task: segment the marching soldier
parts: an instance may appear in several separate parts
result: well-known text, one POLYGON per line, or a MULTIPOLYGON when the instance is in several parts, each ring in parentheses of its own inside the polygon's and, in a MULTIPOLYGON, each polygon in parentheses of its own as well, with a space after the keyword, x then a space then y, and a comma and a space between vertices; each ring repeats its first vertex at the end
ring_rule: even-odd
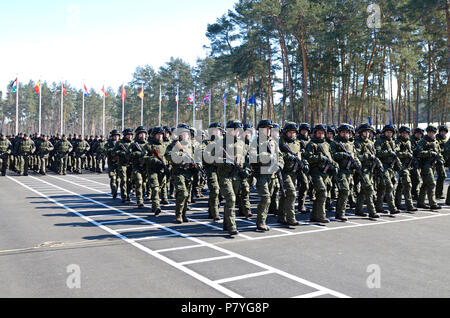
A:
POLYGON ((23 139, 19 141, 16 145, 16 149, 15 153, 17 154, 18 167, 18 171, 17 171, 19 175, 28 176, 28 171, 30 164, 30 159, 31 155, 35 152, 36 148, 34 142, 30 139, 29 138, 27 134, 23 134, 23 139))
POLYGON ((105 167, 106 159, 106 141, 104 137, 105 136, 100 136, 99 140, 97 142, 93 151, 96 162, 96 172, 101 173, 103 173, 105 167))
POLYGON ((223 230, 227 232, 232 236, 239 234, 236 223, 235 207, 236 201, 240 205, 242 210, 246 210, 246 216, 250 213, 246 208, 242 206, 243 201, 238 199, 238 194, 242 185, 242 180, 249 177, 249 168, 248 161, 246 162, 245 144, 239 135, 243 130, 243 125, 240 121, 232 120, 227 123, 227 133, 224 139, 217 139, 218 147, 212 150, 212 157, 216 159, 217 174, 222 194, 225 200, 224 213, 223 230))
POLYGON ((146 154, 147 140, 147 128, 141 126, 136 129, 135 134, 135 140, 131 144, 129 148, 127 153, 131 163, 133 184, 134 184, 134 192, 136 197, 138 208, 144 208, 144 194, 145 190, 146 170, 146 165, 145 165, 147 153, 146 154))
POLYGON ((401 199, 403 194, 405 200, 406 210, 410 212, 414 212, 418 210, 413 206, 411 194, 411 181, 410 172, 414 164, 415 160, 413 156, 413 151, 410 140, 410 135, 411 131, 407 126, 403 126, 399 128, 399 132, 400 136, 396 140, 397 151, 397 155, 401 162, 401 169, 399 173, 399 181, 396 192, 395 200, 397 208, 404 210, 404 208, 401 208, 401 199))
POLYGON ((1 174, 2 176, 6 176, 6 171, 8 168, 9 161, 9 157, 12 151, 12 146, 11 142, 7 139, 3 133, 0 133, 0 168, 1 174))
POLYGON ((176 195, 176 223, 180 224, 190 222, 186 216, 188 205, 189 197, 192 191, 193 181, 193 177, 200 167, 193 158, 194 154, 194 148, 191 140, 190 127, 185 124, 180 124, 177 128, 178 141, 175 139, 167 148, 165 156, 168 161, 172 163, 172 177, 174 184, 176 195))
POLYGON ((339 164, 339 170, 336 181, 339 183, 338 188, 338 197, 336 205, 336 214, 335 218, 345 222, 349 220, 345 217, 346 210, 346 205, 352 188, 353 180, 353 175, 355 171, 362 175, 362 169, 361 164, 355 153, 354 143, 350 141, 350 136, 352 128, 346 124, 342 124, 338 129, 338 134, 334 139, 330 146, 330 150, 333 156, 333 160, 339 164))
POLYGON ((305 152, 305 158, 309 163, 310 169, 310 173, 312 180, 312 186, 314 189, 316 198, 313 203, 313 207, 310 219, 311 222, 323 223, 325 224, 330 222, 326 217, 326 208, 327 190, 331 181, 330 177, 332 174, 337 175, 338 164, 333 160, 329 144, 325 141, 326 127, 323 125, 317 125, 314 129, 313 136, 307 146, 305 152))
MULTIPOLYGON (((168 174, 166 176, 166 182, 164 186, 162 187, 161 192, 161 204, 164 205, 168 205, 169 201, 168 190, 171 182, 170 181, 170 173, 171 169, 170 162, 167 162, 167 163, 169 170, 168 174)), ((165 144, 166 148, 171 144, 171 127, 167 126, 163 126, 164 132, 163 143, 165 144)), ((160 155, 164 156, 164 153, 160 155)))
POLYGON ((58 142, 55 147, 56 153, 56 161, 58 165, 58 174, 62 175, 66 175, 67 171, 68 157, 71 152, 72 152, 73 148, 72 144, 68 141, 66 135, 62 135, 62 140, 58 142))
POLYGON ((128 155, 128 150, 132 142, 132 139, 134 135, 133 129, 125 129, 123 132, 123 138, 116 143, 114 148, 112 152, 112 156, 118 157, 118 176, 120 180, 120 187, 122 203, 129 202, 131 201, 130 197, 131 187, 131 178, 132 172, 128 155))
MULTIPOLYGON (((269 210, 268 212, 269 214, 278 215, 279 209, 279 198, 280 186, 280 182, 278 178, 274 180, 273 191, 270 202, 269 210)), ((277 123, 273 123, 273 127, 271 131, 271 137, 277 140, 281 139, 280 138, 280 127, 277 123)))
POLYGON ((355 139, 355 152, 361 164, 362 175, 360 177, 360 192, 357 198, 355 215, 365 217, 367 217, 367 214, 363 212, 363 205, 366 204, 368 213, 370 218, 375 219, 380 217, 376 212, 375 206, 373 201, 374 191, 374 177, 375 173, 384 174, 384 169, 380 160, 375 156, 376 152, 374 144, 370 137, 370 133, 375 131, 369 124, 362 124, 358 130, 358 135, 355 139))
POLYGON ((85 162, 86 158, 86 154, 90 151, 90 146, 88 142, 84 140, 84 137, 80 135, 79 139, 76 143, 74 142, 73 158, 74 170, 75 173, 82 174, 83 162, 85 162))
POLYGON ((149 187, 151 190, 152 210, 156 217, 161 213, 161 207, 160 205, 162 190, 166 185, 166 179, 169 173, 169 169, 167 164, 167 160, 164 156, 168 146, 164 141, 164 129, 161 127, 155 127, 152 132, 152 138, 150 142, 146 147, 147 153, 147 174, 149 182, 149 187))
POLYGON ((383 208, 384 197, 386 199, 389 209, 389 210, 392 215, 400 213, 395 204, 393 192, 394 193, 396 182, 396 172, 400 170, 399 161, 396 151, 396 147, 393 140, 393 137, 396 132, 395 126, 390 125, 386 125, 382 131, 379 139, 375 142, 376 156, 379 158, 383 165, 384 173, 381 177, 377 193, 376 210, 380 213, 387 213, 383 208))
MULTIPOLYGON (((444 184, 447 177, 445 165, 440 163, 441 162, 437 162, 436 167, 437 180, 436 183, 436 199, 444 199, 443 192, 444 184)), ((436 139, 439 145, 439 149, 438 153, 443 157, 444 153, 444 146, 448 139, 447 136, 448 132, 448 128, 445 126, 440 126, 438 129, 438 134, 436 135, 436 139)))
POLYGON ((38 150, 37 150, 39 161, 39 173, 42 175, 46 175, 46 170, 49 163, 49 155, 54 149, 54 148, 53 144, 49 141, 47 136, 43 135, 42 134, 41 139, 41 140, 38 144, 38 150))
POLYGON ((270 229, 266 224, 267 215, 274 189, 274 183, 281 174, 281 170, 284 166, 283 160, 280 152, 279 151, 279 141, 271 138, 271 130, 273 127, 273 122, 270 120, 261 120, 258 125, 258 129, 260 133, 258 137, 253 140, 250 149, 250 161, 257 181, 256 186, 260 201, 257 208, 257 221, 256 223, 258 231, 269 231, 270 229))
POLYGON ((436 139, 437 128, 433 126, 429 126, 426 130, 427 134, 425 136, 419 143, 414 152, 415 157, 417 157, 419 161, 419 166, 423 183, 420 190, 418 203, 417 207, 419 208, 436 210, 441 208, 437 203, 435 195, 436 184, 434 176, 434 169, 437 163, 438 162, 443 163, 443 159, 439 151, 439 145, 436 139), (425 195, 428 195, 429 207, 425 203, 425 195))
POLYGON ((278 218, 278 222, 284 225, 291 226, 296 226, 300 224, 296 219, 295 215, 296 189, 296 185, 298 178, 298 173, 303 170, 306 173, 308 173, 308 163, 303 160, 300 142, 297 138, 298 126, 296 123, 288 122, 284 126, 282 135, 280 139, 280 150, 283 156, 284 166, 282 173, 285 191, 286 195, 282 195, 280 200, 278 218))
POLYGON ((110 138, 107 143, 105 147, 108 169, 108 174, 110 181, 110 186, 112 195, 115 200, 117 198, 118 190, 118 186, 119 164, 119 157, 113 154, 113 151, 117 142, 120 140, 121 134, 117 130, 113 130, 110 134, 110 138))
MULTIPOLYGON (((412 186, 411 191, 413 200, 416 201, 418 200, 419 192, 419 188, 421 181, 419 166, 414 164, 411 170, 411 178, 412 186)), ((414 152, 420 140, 423 138, 424 134, 424 130, 420 128, 416 128, 413 133, 415 133, 411 136, 410 140, 411 144, 411 148, 414 152)))
MULTIPOLYGON (((308 193, 312 194, 311 193, 307 175, 301 170, 298 175, 298 185, 299 189, 298 202, 298 212, 304 214, 309 213, 305 205, 306 198, 308 193)), ((306 147, 310 140, 309 134, 311 133, 311 128, 309 124, 305 123, 300 125, 299 130, 300 133, 297 138, 299 139, 301 147, 303 154, 306 150, 306 147)))

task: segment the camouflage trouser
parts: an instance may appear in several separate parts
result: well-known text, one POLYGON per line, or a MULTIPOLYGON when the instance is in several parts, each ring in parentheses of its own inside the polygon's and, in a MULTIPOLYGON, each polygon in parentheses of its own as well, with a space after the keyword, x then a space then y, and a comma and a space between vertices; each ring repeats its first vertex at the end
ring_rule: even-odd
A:
POLYGON ((415 200, 418 198, 419 192, 419 186, 421 182, 420 171, 421 170, 417 169, 413 168, 410 175, 412 184, 411 192, 412 196, 415 200))
POLYGON ((78 171, 76 172, 81 173, 83 161, 86 159, 80 156, 76 156, 73 160, 73 171, 78 171))
POLYGON ((396 206, 399 207, 401 206, 402 196, 403 195, 405 200, 405 204, 407 208, 413 208, 413 203, 411 193, 411 188, 412 188, 411 184, 410 169, 406 169, 399 172, 399 181, 396 192, 395 198, 396 206))
POLYGON ((394 198, 394 192, 396 184, 396 172, 391 168, 385 167, 385 173, 381 176, 379 185, 377 190, 376 211, 384 211, 383 206, 384 198, 386 198, 390 213, 397 210, 395 205, 394 198))
POLYGON ((312 185, 315 191, 315 195, 316 197, 313 203, 313 207, 310 218, 312 220, 322 220, 326 218, 326 200, 328 195, 327 190, 330 184, 331 184, 331 180, 329 176, 324 174, 311 174, 312 181, 312 185))
POLYGON ((168 178, 169 178, 166 174, 161 185, 161 190, 160 194, 161 200, 168 202, 168 186, 169 182, 168 178))
POLYGON ((134 187, 134 194, 136 198, 137 204, 139 205, 144 203, 144 199, 143 198, 145 190, 145 186, 146 172, 143 170, 137 169, 133 169, 132 175, 134 187))
POLYGON ((278 221, 281 222, 287 222, 292 223, 296 222, 295 213, 296 189, 297 177, 297 173, 283 173, 283 180, 284 186, 286 193, 286 197, 281 195, 279 206, 278 221))
POLYGON ((28 174, 28 172, 30 161, 30 156, 23 156, 19 155, 18 157, 17 155, 17 167, 18 171, 16 171, 20 174, 28 174))
POLYGON ((41 174, 45 174, 46 173, 46 169, 48 164, 48 157, 40 157, 39 160, 39 171, 41 174))
POLYGON ((6 175, 6 170, 8 169, 9 161, 9 156, 5 154, 6 155, 0 156, 0 171, 2 175, 6 175))
POLYGON ((218 177, 216 172, 210 171, 211 172, 207 172, 207 184, 209 191, 208 210, 209 218, 218 218, 219 216, 219 195, 220 189, 218 177))
POLYGON ((356 212, 363 213, 363 207, 364 203, 366 204, 368 213, 371 216, 377 213, 376 212, 375 206, 373 201, 374 191, 373 178, 373 174, 370 170, 366 169, 362 177, 360 176, 359 188, 360 190, 356 200, 356 212))
POLYGON ((118 174, 119 176, 118 167, 116 166, 109 166, 108 169, 108 176, 109 174, 111 192, 114 197, 117 196, 118 190, 118 174))
POLYGON ((445 165, 437 165, 436 168, 437 179, 436 184, 435 196, 438 197, 442 197, 443 195, 443 193, 444 183, 447 177, 445 165))
POLYGON ((297 179, 299 191, 298 198, 298 209, 300 210, 301 208, 304 204, 311 185, 310 185, 307 177, 305 173, 303 172, 299 172, 298 175, 298 179, 297 179))
POLYGON ((125 166, 119 166, 118 170, 118 174, 120 181, 120 188, 121 196, 122 200, 123 200, 127 199, 130 195, 131 189, 131 171, 132 171, 131 167, 125 166))
POLYGON ((219 180, 222 196, 223 194, 225 202, 224 209, 224 220, 223 226, 224 230, 231 231, 237 231, 236 220, 235 208, 236 202, 236 195, 238 192, 241 185, 241 180, 234 180, 230 178, 223 176, 219 176, 219 180))
POLYGON ((166 177, 164 173, 165 172, 148 172, 148 181, 149 189, 152 189, 151 190, 152 209, 154 213, 157 209, 160 209, 161 193, 162 188, 165 187, 165 183, 166 177))
POLYGON ((271 198, 273 194, 275 181, 278 179, 273 175, 261 174, 257 174, 256 177, 257 181, 256 186, 258 194, 260 198, 260 201, 257 207, 257 223, 256 221, 257 226, 265 226, 268 212, 271 202, 271 198))
POLYGON ((96 164, 97 169, 96 170, 97 172, 102 173, 104 169, 105 164, 105 160, 104 158, 98 157, 99 158, 95 158, 96 164))
POLYGON ((273 192, 271 198, 271 200, 268 213, 274 213, 272 214, 278 215, 279 209, 279 199, 280 187, 280 183, 278 179, 276 179, 275 178, 273 187, 273 192))
POLYGON ((176 194, 176 216, 178 217, 186 214, 187 209, 188 205, 188 201, 190 194, 192 190, 193 182, 193 176, 189 174, 177 174, 173 176, 174 185, 176 194))
POLYGON ((338 196, 336 204, 336 217, 343 216, 345 216, 346 209, 346 205, 349 198, 352 185, 353 181, 353 175, 349 172, 341 170, 340 170, 337 177, 337 181, 339 185, 338 196))
POLYGON ((425 196, 427 195, 428 196, 429 206, 433 206, 437 205, 436 197, 435 196, 436 182, 434 176, 434 172, 432 167, 425 167, 421 169, 421 175, 423 182, 422 186, 421 187, 419 195, 418 204, 425 204, 425 196))
POLYGON ((238 206, 240 215, 244 216, 248 216, 251 212, 250 199, 250 187, 249 178, 247 178, 241 180, 241 185, 237 194, 237 198, 236 199, 238 206))

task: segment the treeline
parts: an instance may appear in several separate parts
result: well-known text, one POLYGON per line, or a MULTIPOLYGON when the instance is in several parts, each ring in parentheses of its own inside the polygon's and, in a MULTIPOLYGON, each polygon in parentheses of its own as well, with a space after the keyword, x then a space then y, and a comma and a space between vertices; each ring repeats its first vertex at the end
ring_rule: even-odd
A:
MULTIPOLYGON (((179 85, 180 122, 192 123, 192 107, 187 98, 196 87, 197 119, 202 119, 204 128, 208 122, 208 104, 201 103, 207 92, 212 92, 212 121, 223 121, 223 94, 227 94, 227 119, 240 117, 243 121, 252 123, 254 110, 248 101, 254 94, 256 98, 256 119, 269 118, 281 123, 287 120, 299 122, 337 124, 351 121, 353 125, 365 122, 370 116, 374 125, 389 123, 413 125, 417 122, 447 122, 449 113, 450 43, 450 17, 448 0, 380 0, 376 2, 380 9, 380 28, 369 27, 371 22, 377 22, 377 9, 367 10, 372 1, 270 0, 240 0, 226 13, 207 26, 206 35, 211 43, 206 47, 209 57, 197 61, 195 67, 174 57, 157 71, 148 65, 137 68, 130 83, 126 86, 127 96, 125 103, 125 126, 136 127, 140 122, 140 101, 138 94, 144 83, 144 124, 150 127, 158 124, 159 101, 159 88, 162 84, 163 102, 162 120, 164 125, 174 125, 176 113, 175 93, 179 85), (238 105, 234 102, 239 94, 240 98, 238 105)), ((59 129, 60 83, 42 83, 43 133, 56 133, 59 129)), ((38 99, 34 90, 35 83, 31 82, 20 86, 20 130, 37 131, 38 99)), ((80 132, 82 90, 77 90, 66 84, 67 96, 64 100, 66 133, 80 132)), ((102 93, 91 90, 86 99, 86 134, 101 134, 102 93)), ((106 102, 106 130, 121 127, 121 100, 120 89, 108 88, 106 102)), ((9 89, 1 100, 1 130, 14 132, 15 106, 15 94, 9 89)))

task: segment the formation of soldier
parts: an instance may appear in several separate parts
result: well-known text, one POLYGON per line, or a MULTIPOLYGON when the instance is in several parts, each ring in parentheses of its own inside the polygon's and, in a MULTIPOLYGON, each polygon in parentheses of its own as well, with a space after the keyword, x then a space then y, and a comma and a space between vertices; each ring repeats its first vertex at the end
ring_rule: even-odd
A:
MULTIPOLYGON (((249 219, 253 216, 250 207, 250 191, 255 188, 259 198, 256 220, 257 231, 269 231, 266 221, 269 213, 276 214, 278 223, 290 228, 299 225, 295 214, 310 214, 310 222, 326 224, 330 222, 326 213, 334 213, 335 219, 344 222, 348 221, 346 214, 349 207, 357 216, 377 219, 382 214, 414 213, 418 208, 436 210, 441 209, 436 199, 445 199, 443 190, 450 159, 450 141, 447 137, 448 128, 430 126, 425 130, 387 125, 380 131, 366 123, 356 128, 347 124, 336 126, 317 125, 312 130, 310 125, 288 122, 281 128, 270 120, 261 120, 255 129, 250 125, 232 119, 225 128, 219 123, 212 123, 206 133, 182 124, 175 128, 166 127, 125 129, 122 133, 113 129, 107 141, 104 137, 58 136, 50 138, 35 135, 31 138, 24 134, 10 138, 0 135, 0 167, 3 176, 8 168, 22 175, 27 175, 28 168, 45 175, 48 168, 64 176, 67 172, 80 173, 85 169, 101 173, 107 167, 113 199, 120 195, 123 203, 130 202, 132 192, 140 209, 146 201, 151 201, 152 211, 156 217, 161 213, 161 205, 169 205, 169 198, 175 198, 175 223, 190 222, 186 215, 191 203, 208 191, 208 217, 216 222, 222 221, 219 214, 220 202, 224 202, 223 229, 232 236, 237 235, 236 214, 249 219), (311 211, 305 206, 308 198, 313 207, 311 211)), ((446 205, 450 205, 450 189, 446 198, 446 205)))

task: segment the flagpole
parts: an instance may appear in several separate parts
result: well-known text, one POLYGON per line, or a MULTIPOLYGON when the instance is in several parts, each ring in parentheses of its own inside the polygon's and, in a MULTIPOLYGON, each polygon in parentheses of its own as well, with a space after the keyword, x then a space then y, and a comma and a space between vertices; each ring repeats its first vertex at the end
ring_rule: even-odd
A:
POLYGON ((158 126, 161 127, 161 119, 162 103, 162 88, 160 84, 160 90, 159 105, 159 122, 158 126))
POLYGON ((194 89, 193 104, 193 126, 191 127, 195 128, 195 87, 194 89))
POLYGON ((224 126, 223 126, 225 129, 226 125, 226 94, 225 92, 223 101, 224 103, 224 126))
POLYGON ((106 107, 105 94, 103 94, 103 100, 102 117, 102 128, 103 136, 105 136, 106 120, 106 107))
POLYGON ((19 94, 18 96, 19 88, 18 78, 16 75, 16 85, 17 83, 16 92, 16 112, 15 135, 17 136, 19 132, 18 131, 19 122, 18 117, 18 100, 19 94))
POLYGON ((41 119, 42 103, 42 90, 40 87, 39 92, 39 121, 38 125, 39 131, 39 135, 41 135, 42 131, 41 126, 42 128, 41 123, 41 119))
POLYGON ((124 131, 124 95, 123 97, 124 89, 124 84, 123 82, 121 94, 122 104, 122 131, 124 131))
POLYGON ((61 135, 65 134, 64 133, 63 128, 63 89, 64 89, 62 81, 61 82, 61 115, 60 113, 61 117, 61 121, 60 126, 61 135))
POLYGON ((82 124, 81 134, 84 138, 85 134, 85 92, 83 92, 82 101, 82 124))
POLYGON ((255 129, 256 123, 256 98, 255 96, 253 107, 253 126, 255 129))
POLYGON ((209 102, 209 121, 208 128, 211 124, 211 106, 212 94, 212 90, 210 95, 209 102))
POLYGON ((179 85, 177 85, 177 89, 176 104, 176 127, 178 127, 179 119, 179 85))
MULTIPOLYGON (((143 110, 144 106, 144 97, 142 94, 141 103, 141 126, 143 126, 143 122, 144 112, 143 110)), ((144 86, 142 83, 142 91, 143 93, 144 86)))

